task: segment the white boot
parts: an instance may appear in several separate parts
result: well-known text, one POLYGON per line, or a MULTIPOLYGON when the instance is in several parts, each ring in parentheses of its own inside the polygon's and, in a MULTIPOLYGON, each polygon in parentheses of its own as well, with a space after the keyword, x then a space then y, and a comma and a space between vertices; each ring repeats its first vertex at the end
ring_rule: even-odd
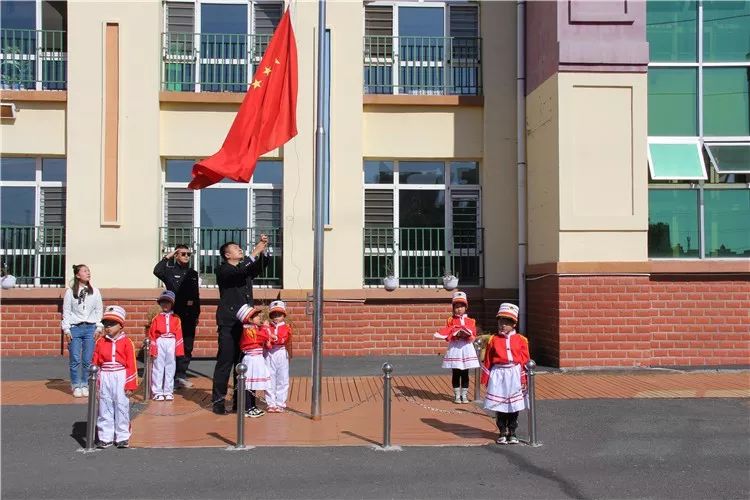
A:
POLYGON ((468 389, 466 388, 461 388, 461 393, 460 391, 461 399, 461 403, 469 403, 468 394, 468 389))
POLYGON ((454 388, 454 403, 456 404, 460 404, 461 402, 461 389, 459 388, 454 388))

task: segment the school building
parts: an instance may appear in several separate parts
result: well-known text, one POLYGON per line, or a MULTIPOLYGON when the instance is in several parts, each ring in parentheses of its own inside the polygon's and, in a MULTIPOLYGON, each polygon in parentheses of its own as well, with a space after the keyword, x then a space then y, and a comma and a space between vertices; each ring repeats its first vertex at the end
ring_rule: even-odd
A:
MULTIPOLYGON (((501 301, 521 303, 533 357, 541 364, 563 367, 750 365, 750 1, 438 1, 426 0, 328 1, 323 107, 327 124, 324 355, 438 354, 446 347, 431 336, 451 312, 442 276, 453 273, 470 298, 470 313, 489 331, 501 301), (395 292, 383 288, 386 275, 400 280, 395 292)), ((260 233, 270 234, 272 262, 255 287, 256 300, 266 303, 278 297, 288 301, 297 355, 310 355, 312 311, 317 2, 294 0, 290 5, 299 56, 298 137, 262 158, 249 185, 225 181, 198 192, 186 189, 193 163, 218 151, 284 8, 284 2, 260 0, 1 1, 0 256, 17 280, 16 288, 2 291, 0 346, 2 356, 66 355, 59 326, 62 297, 73 264, 86 263, 107 304, 122 304, 129 313, 128 331, 138 339, 161 285, 152 274, 153 265, 176 243, 188 243, 201 278, 203 306, 195 355, 215 355, 215 272, 220 244, 233 239, 249 249, 260 233)))

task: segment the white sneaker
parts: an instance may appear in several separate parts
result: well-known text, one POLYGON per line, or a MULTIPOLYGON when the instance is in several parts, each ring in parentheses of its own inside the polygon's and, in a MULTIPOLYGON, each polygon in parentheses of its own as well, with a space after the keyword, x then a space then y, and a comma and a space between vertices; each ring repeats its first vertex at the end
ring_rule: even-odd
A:
POLYGON ((76 387, 73 391, 73 395, 76 399, 77 398, 83 397, 83 393, 81 388, 76 387))
POLYGON ((171 394, 167 394, 163 396, 163 400, 168 401, 172 401, 174 400, 174 396, 171 394))
POLYGON ((86 387, 82 387, 84 388, 81 388, 82 397, 84 397, 88 398, 89 396, 89 389, 86 387))
POLYGON ((186 388, 192 388, 194 384, 187 379, 185 378, 176 378, 175 381, 178 386, 186 388))

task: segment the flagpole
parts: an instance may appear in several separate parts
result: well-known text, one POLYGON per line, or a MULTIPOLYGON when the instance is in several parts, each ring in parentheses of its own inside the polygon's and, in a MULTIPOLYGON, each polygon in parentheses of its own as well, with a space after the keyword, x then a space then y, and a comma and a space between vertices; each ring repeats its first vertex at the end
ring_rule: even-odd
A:
POLYGON ((318 38, 316 128, 315 173, 315 208, 314 243, 313 296, 314 300, 312 354, 312 396, 311 415, 313 420, 319 420, 321 416, 321 391, 322 379, 321 366, 323 327, 323 287, 324 265, 324 171, 325 137, 327 132, 324 127, 324 112, 322 108, 324 103, 324 62, 326 15, 326 0, 318 0, 318 38))

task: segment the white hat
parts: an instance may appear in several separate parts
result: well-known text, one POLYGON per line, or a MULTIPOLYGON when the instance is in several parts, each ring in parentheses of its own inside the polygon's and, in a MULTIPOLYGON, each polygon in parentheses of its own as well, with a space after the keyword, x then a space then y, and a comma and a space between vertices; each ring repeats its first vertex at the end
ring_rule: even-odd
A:
POLYGON ((105 311, 102 317, 102 321, 107 320, 114 321, 118 323, 122 326, 124 326, 126 316, 126 312, 123 307, 118 306, 114 305, 106 307, 105 311))
POLYGON ((504 317, 512 320, 516 323, 518 321, 519 307, 514 304, 510 303, 502 303, 496 315, 496 318, 504 317))
POLYGON ((245 304, 241 306, 236 315, 236 318, 241 322, 247 324, 256 315, 261 312, 261 309, 252 306, 248 304, 245 304))
POLYGON ((275 312, 280 312, 286 315, 286 305, 283 301, 279 300, 275 301, 273 301, 270 305, 269 314, 275 312))
POLYGON ((460 303, 464 303, 467 307, 468 305, 468 301, 466 293, 461 291, 457 291, 453 293, 452 300, 452 304, 460 303))

